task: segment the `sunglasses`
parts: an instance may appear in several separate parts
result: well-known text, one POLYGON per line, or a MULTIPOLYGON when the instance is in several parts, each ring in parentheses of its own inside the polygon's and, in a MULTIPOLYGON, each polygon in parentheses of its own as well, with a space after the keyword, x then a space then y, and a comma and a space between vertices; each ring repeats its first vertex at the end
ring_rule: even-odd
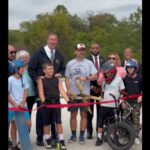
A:
POLYGON ((10 51, 10 54, 16 54, 16 51, 10 51))
POLYGON ((109 57, 109 59, 116 60, 116 58, 114 57, 109 57))

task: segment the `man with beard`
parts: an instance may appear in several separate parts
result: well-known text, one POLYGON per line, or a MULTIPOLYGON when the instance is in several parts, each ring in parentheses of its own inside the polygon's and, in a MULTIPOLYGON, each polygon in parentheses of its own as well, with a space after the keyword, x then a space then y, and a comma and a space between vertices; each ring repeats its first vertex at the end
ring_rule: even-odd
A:
MULTIPOLYGON (((92 61, 96 68, 97 68, 98 72, 100 72, 102 65, 107 61, 100 55, 101 49, 101 48, 99 44, 97 43, 93 43, 91 46, 90 50, 91 54, 88 57, 88 59, 92 61)), ((92 139, 93 127, 92 122, 94 110, 94 105, 89 106, 91 107, 92 114, 91 115, 88 111, 87 116, 87 139, 92 139)), ((96 96, 100 96, 101 94, 101 85, 100 87, 97 83, 97 80, 93 81, 91 81, 91 87, 90 94, 96 96)), ((97 111, 96 126, 96 132, 97 130, 97 126, 98 116, 99 112, 98 114, 99 108, 101 106, 97 105, 96 106, 97 110, 96 113, 97 111)), ((96 100, 91 99, 90 102, 94 102, 96 100)))

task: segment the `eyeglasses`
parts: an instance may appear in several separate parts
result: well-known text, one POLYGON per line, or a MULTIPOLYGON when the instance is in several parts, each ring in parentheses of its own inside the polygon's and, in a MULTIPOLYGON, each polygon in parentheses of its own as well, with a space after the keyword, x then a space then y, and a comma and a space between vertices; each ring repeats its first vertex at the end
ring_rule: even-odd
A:
POLYGON ((114 57, 109 57, 109 59, 116 60, 116 58, 114 57))
POLYGON ((16 54, 16 51, 10 51, 10 54, 16 54))

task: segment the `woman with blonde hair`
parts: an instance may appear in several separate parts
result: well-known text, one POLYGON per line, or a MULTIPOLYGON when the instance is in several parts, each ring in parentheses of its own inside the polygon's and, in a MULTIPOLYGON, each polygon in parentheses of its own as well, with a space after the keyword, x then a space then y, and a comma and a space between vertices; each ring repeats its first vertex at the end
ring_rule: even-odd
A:
MULTIPOLYGON (((30 57, 30 54, 25 50, 22 50, 18 51, 16 55, 16 59, 22 60, 25 64, 26 66, 25 73, 24 71, 23 77, 24 75, 27 80, 29 85, 28 92, 28 96, 26 102, 27 102, 27 106, 29 110, 32 110, 32 108, 35 102, 35 90, 33 84, 33 82, 28 73, 28 70, 27 70, 30 57)), ((30 119, 31 121, 31 117, 32 111, 29 111, 30 119)), ((30 120, 28 127, 29 126, 30 129, 31 127, 31 122, 30 120)))
POLYGON ((110 60, 115 64, 117 71, 118 76, 122 77, 120 78, 125 78, 126 74, 126 72, 124 68, 122 66, 121 68, 121 63, 120 58, 117 52, 113 52, 109 54, 108 59, 110 60))
MULTIPOLYGON (((126 77, 126 71, 122 66, 121 68, 121 63, 120 58, 117 52, 111 52, 108 56, 108 60, 112 61, 115 65, 116 66, 117 74, 119 77, 124 78, 126 77)), ((101 72, 99 72, 99 76, 97 81, 99 86, 100 84, 101 86, 103 79, 104 81, 103 73, 101 72)))

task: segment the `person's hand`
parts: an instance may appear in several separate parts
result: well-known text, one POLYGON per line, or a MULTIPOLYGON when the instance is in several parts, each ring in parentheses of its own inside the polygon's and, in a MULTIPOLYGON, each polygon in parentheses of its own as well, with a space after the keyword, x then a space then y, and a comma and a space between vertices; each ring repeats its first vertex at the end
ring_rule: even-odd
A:
POLYGON ((91 91, 95 93, 96 94, 100 94, 101 92, 101 87, 92 86, 91 89, 91 91))
POLYGON ((54 77, 59 78, 63 77, 62 76, 60 73, 56 73, 54 76, 54 77))
POLYGON ((142 102, 142 96, 139 96, 137 100, 139 104, 140 103, 142 102))
POLYGON ((66 102, 69 104, 72 104, 71 100, 70 100, 66 102))
POLYGON ((25 108, 25 102, 23 100, 19 105, 20 108, 25 108))
POLYGON ((41 105, 46 105, 46 101, 41 101, 41 105))
POLYGON ((66 92, 68 96, 69 98, 71 94, 71 91, 69 90, 66 92))
POLYGON ((16 108, 19 108, 19 105, 16 103, 15 103, 12 105, 16 108))
POLYGON ((79 76, 81 77, 75 78, 81 81, 82 82, 89 81, 88 78, 89 77, 79 76))

